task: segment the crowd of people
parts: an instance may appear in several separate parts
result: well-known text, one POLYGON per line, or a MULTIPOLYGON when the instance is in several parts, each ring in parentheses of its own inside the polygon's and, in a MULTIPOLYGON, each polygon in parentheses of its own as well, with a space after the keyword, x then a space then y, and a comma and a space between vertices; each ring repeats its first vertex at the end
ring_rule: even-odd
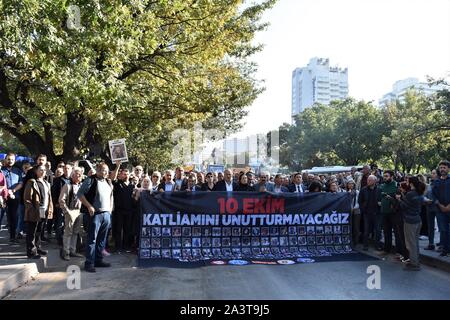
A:
POLYGON ((41 245, 55 239, 60 248, 61 258, 68 261, 73 257, 85 257, 85 271, 95 272, 97 267, 110 267, 104 260, 113 246, 116 254, 136 252, 138 247, 140 218, 138 202, 142 191, 159 192, 195 192, 234 191, 288 193, 327 192, 347 192, 351 194, 352 228, 353 246, 362 244, 363 250, 368 250, 371 244, 382 254, 395 254, 396 259, 405 263, 405 270, 420 270, 419 257, 419 238, 427 235, 429 243, 427 250, 439 250, 441 256, 449 256, 450 248, 449 226, 450 222, 450 192, 449 161, 441 161, 437 169, 432 171, 429 180, 423 175, 410 176, 388 170, 379 170, 376 165, 364 166, 360 172, 355 167, 349 172, 334 174, 324 174, 296 173, 289 175, 262 172, 258 175, 250 171, 234 172, 228 169, 223 172, 184 172, 183 167, 165 171, 163 175, 155 170, 149 175, 145 173, 142 166, 138 165, 131 170, 117 161, 112 172, 106 163, 101 163, 87 173, 75 163, 58 163, 54 173, 45 155, 39 155, 34 166, 27 162, 17 167, 14 153, 8 153, 3 162, 3 167, 0 173, 0 190, 1 222, 6 211, 11 244, 17 243, 19 239, 26 237, 27 256, 32 259, 48 254, 41 245), (440 242, 436 245, 434 237, 436 219, 440 234, 440 242), (78 252, 81 246, 85 251, 84 256, 78 252), (115 245, 110 246, 110 238, 115 245), (396 242, 393 246, 393 233, 396 242))

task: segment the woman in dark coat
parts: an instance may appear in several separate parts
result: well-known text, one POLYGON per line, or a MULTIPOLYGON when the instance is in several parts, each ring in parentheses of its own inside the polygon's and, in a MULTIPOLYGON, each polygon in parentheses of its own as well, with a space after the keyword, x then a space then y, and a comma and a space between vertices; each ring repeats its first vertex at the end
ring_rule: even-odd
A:
POLYGON ((248 178, 245 172, 241 172, 239 176, 238 185, 238 189, 237 187, 236 191, 256 191, 254 187, 249 185, 248 182, 248 178))

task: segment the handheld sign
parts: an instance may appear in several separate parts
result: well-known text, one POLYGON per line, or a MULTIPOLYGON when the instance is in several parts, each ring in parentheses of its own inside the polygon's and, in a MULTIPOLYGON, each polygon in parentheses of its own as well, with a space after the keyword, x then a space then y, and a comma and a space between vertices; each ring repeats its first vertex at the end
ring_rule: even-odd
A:
POLYGON ((112 163, 113 162, 120 160, 123 164, 123 162, 128 162, 128 157, 126 148, 125 139, 120 139, 116 140, 113 140, 109 141, 109 146, 112 163))

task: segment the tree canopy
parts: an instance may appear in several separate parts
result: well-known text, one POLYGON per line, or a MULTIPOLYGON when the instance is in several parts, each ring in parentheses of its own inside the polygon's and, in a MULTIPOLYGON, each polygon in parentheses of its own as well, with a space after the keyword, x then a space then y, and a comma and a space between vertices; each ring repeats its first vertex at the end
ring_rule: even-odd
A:
POLYGON ((247 59, 262 47, 251 43, 255 33, 266 28, 267 24, 260 22, 262 13, 273 6, 275 0, 267 0, 252 4, 237 0, 118 0, 105 2, 86 0, 71 1, 61 0, 0 0, 0 109, 2 113, 0 130, 13 136, 33 154, 45 153, 52 159, 74 160, 96 149, 104 157, 108 157, 107 140, 126 137, 131 157, 156 167, 170 163, 169 149, 174 144, 168 140, 169 132, 176 128, 190 128, 195 121, 231 132, 239 129, 239 122, 246 114, 245 107, 251 104, 263 89, 253 76, 257 66, 247 59), (80 17, 69 16, 69 5, 76 5, 79 9, 80 17))

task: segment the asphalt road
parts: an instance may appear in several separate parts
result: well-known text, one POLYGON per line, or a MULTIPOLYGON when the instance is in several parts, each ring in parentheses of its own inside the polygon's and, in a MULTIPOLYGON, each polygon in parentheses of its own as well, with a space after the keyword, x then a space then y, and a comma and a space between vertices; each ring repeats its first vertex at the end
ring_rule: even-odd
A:
MULTIPOLYGON (((106 259, 114 265, 110 268, 99 269, 93 274, 82 271, 80 280, 81 290, 67 290, 67 275, 64 263, 59 261, 53 272, 41 273, 36 279, 11 293, 5 300, 22 299, 76 299, 195 299, 204 300, 213 299, 222 300, 259 299, 263 300, 292 299, 424 299, 438 300, 443 299, 450 299, 450 274, 439 270, 424 266, 420 272, 403 271, 400 263, 389 260, 333 262, 287 265, 208 266, 194 269, 166 268, 136 268, 136 257, 131 255, 114 255, 106 259), (368 276, 367 267, 374 264, 379 265, 381 272, 381 289, 369 290, 366 285, 368 276)), ((72 264, 82 265, 82 259, 72 261, 72 264)))

